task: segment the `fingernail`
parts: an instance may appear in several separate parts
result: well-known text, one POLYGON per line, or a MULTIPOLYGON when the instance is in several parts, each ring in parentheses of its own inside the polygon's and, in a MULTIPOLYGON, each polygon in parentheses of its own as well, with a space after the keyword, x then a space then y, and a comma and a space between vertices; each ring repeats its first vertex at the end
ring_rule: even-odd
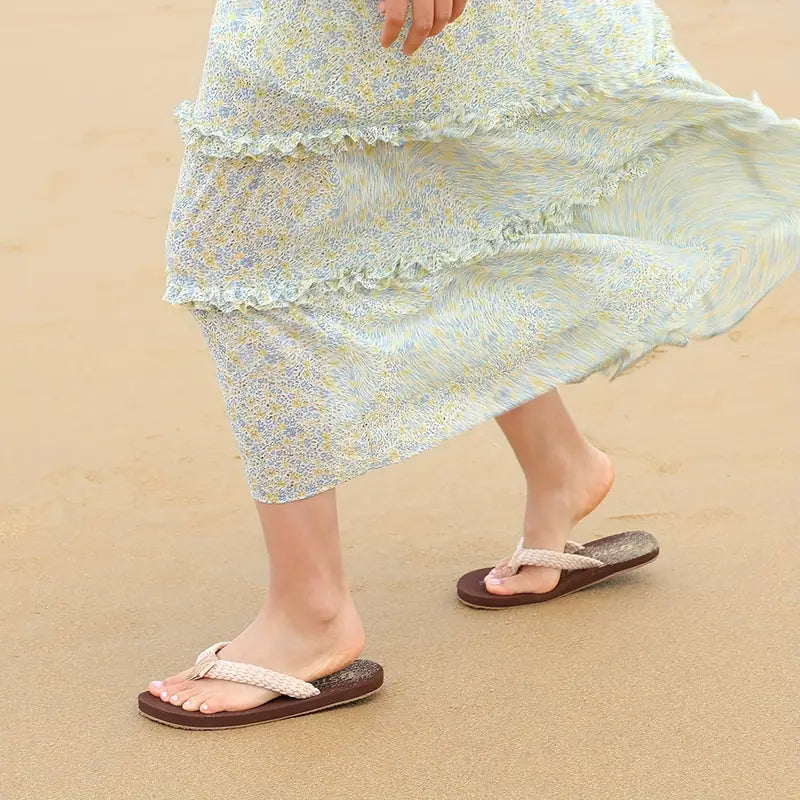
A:
POLYGON ((487 578, 486 580, 486 584, 489 585, 494 586, 498 586, 502 584, 502 579, 498 578, 487 578))
POLYGON ((165 690, 166 691, 162 691, 160 696, 162 700, 167 700, 168 696, 168 692, 165 690))
POLYGON ((155 687, 159 687, 163 686, 163 681, 157 680, 159 681, 153 681, 152 684, 155 687))
POLYGON ((385 13, 385 4, 384 0, 380 0, 382 1, 378 3, 378 8, 377 6, 378 11, 381 15, 385 13))

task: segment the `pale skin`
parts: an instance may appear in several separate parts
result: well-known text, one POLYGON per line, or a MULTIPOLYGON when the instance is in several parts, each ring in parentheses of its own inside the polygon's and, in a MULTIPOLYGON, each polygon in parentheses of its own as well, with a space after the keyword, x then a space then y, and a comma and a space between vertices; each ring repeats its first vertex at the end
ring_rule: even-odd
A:
MULTIPOLYGON (((464 11, 468 0, 413 0, 411 7, 411 26, 402 47, 403 54, 411 55, 419 49, 426 40, 439 34, 446 26, 459 18, 464 11)), ((384 25, 380 41, 384 47, 390 47, 398 38, 405 24, 409 10, 409 0, 381 0, 378 4, 378 10, 384 17, 384 25)))
MULTIPOLYGON (((256 504, 269 559, 269 582, 262 605, 252 623, 219 653, 221 658, 259 665, 312 682, 347 666, 359 657, 365 642, 364 629, 349 592, 342 567, 335 490, 331 490, 304 500, 283 504, 256 504)), ((562 551, 574 525, 600 504, 613 483, 613 468, 608 457, 591 445, 578 431, 555 390, 500 416, 497 420, 523 471, 527 488, 526 506, 521 527, 526 547, 562 551)), ((183 671, 164 680, 150 682, 149 691, 167 703, 203 713, 252 708, 271 700, 277 695, 255 687, 212 679, 185 681, 183 671)), ((500 595, 550 591, 561 577, 559 570, 525 566, 513 577, 500 565, 487 578, 487 590, 500 595)), ((519 535, 508 535, 508 549, 512 550, 519 535)))

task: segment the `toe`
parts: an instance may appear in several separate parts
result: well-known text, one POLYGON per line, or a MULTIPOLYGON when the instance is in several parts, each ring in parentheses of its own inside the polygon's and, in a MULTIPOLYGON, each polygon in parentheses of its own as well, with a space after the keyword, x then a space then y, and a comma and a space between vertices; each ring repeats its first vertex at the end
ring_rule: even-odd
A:
POLYGON ((484 581, 485 587, 489 593, 502 596, 514 594, 513 588, 510 589, 508 585, 509 578, 503 578, 496 576, 487 576, 484 581))
POLYGON ((504 578, 512 576, 512 570, 508 565, 509 559, 505 559, 494 566, 486 576, 485 581, 493 578, 504 578))
POLYGON ((508 578, 513 576, 514 574, 513 570, 507 565, 502 565, 494 568, 492 577, 501 578, 508 578))
POLYGON ((186 681, 179 684, 175 684, 168 686, 164 686, 158 694, 158 697, 163 701, 169 703, 176 704, 173 698, 178 697, 180 694, 188 692, 189 689, 194 688, 193 682, 186 681))
POLYGON ((556 587, 560 578, 560 570, 535 567, 525 567, 516 574, 506 577, 495 577, 486 579, 485 584, 487 591, 493 594, 505 596, 524 593, 540 594, 547 593, 556 587))
POLYGON ((199 706, 199 711, 202 713, 212 714, 224 710, 224 706, 220 701, 213 698, 204 698, 199 706))
POLYGON ((206 699, 206 694, 198 689, 195 693, 188 697, 182 704, 182 709, 189 711, 197 711, 206 699))
POLYGON ((189 673, 188 669, 165 679, 151 681, 148 686, 148 690, 153 696, 160 697, 166 689, 169 694, 173 694, 177 686, 186 682, 186 677, 189 673))
POLYGON ((180 684, 185 682, 187 677, 191 670, 188 669, 167 678, 163 682, 165 686, 172 687, 176 684, 180 684))
POLYGON ((198 687, 196 685, 192 685, 180 690, 175 690, 169 697, 169 703, 176 706, 181 706, 188 700, 199 693, 198 687))

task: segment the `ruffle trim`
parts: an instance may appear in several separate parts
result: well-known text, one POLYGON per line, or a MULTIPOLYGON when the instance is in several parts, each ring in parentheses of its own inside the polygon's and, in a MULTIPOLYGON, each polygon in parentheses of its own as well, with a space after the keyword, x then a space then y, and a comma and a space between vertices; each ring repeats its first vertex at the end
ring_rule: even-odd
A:
POLYGON ((763 132, 774 125, 800 130, 800 120, 782 120, 754 94, 752 101, 735 100, 739 113, 734 113, 714 124, 703 123, 686 127, 652 146, 612 174, 598 178, 598 184, 569 199, 549 204, 528 214, 506 218, 486 238, 474 239, 452 249, 433 253, 418 253, 392 262, 351 265, 335 274, 322 278, 313 277, 284 284, 261 286, 204 287, 170 281, 163 299, 171 304, 186 305, 199 309, 216 309, 226 312, 283 308, 296 304, 313 305, 321 295, 330 292, 375 291, 420 280, 448 266, 530 248, 538 235, 568 233, 578 210, 583 207, 593 206, 617 193, 621 184, 644 176, 686 144, 702 139, 741 133, 763 132))
POLYGON ((398 146, 410 141, 439 141, 450 138, 462 139, 496 130, 510 128, 534 116, 558 112, 569 112, 596 101, 618 97, 629 90, 644 88, 665 82, 680 57, 672 42, 671 31, 665 18, 656 42, 654 62, 625 80, 594 85, 579 85, 568 87, 559 92, 518 101, 486 111, 474 112, 464 110, 427 121, 398 124, 328 128, 316 131, 294 131, 290 133, 232 137, 195 118, 195 102, 187 100, 178 105, 175 111, 185 145, 199 148, 207 156, 226 158, 305 158, 315 155, 332 155, 343 150, 362 149, 383 143, 398 146))
MULTIPOLYGON (((482 382, 470 381, 469 402, 462 404, 466 412, 445 432, 438 426, 427 426, 425 436, 413 435, 393 448, 389 456, 379 461, 352 458, 324 484, 293 485, 277 491, 271 485, 267 491, 259 484, 251 482, 253 498, 264 503, 284 503, 316 495, 378 467, 400 462, 426 450, 449 438, 497 416, 566 383, 579 384, 600 371, 612 380, 626 373, 645 359, 658 353, 660 348, 688 345, 691 339, 707 338, 724 333, 735 325, 770 291, 791 275, 795 266, 800 266, 800 240, 796 232, 800 230, 800 211, 792 211, 768 230, 757 235, 742 247, 738 261, 709 271, 707 278, 688 295, 668 321, 639 343, 620 344, 619 340, 620 328, 614 328, 614 343, 606 342, 606 351, 595 353, 569 347, 562 350, 574 355, 574 362, 555 377, 550 370, 546 381, 542 380, 541 359, 522 361, 482 382), (704 307, 703 299, 726 274, 749 270, 766 243, 785 238, 787 243, 783 255, 788 255, 785 268, 748 301, 715 324, 702 327, 684 318, 687 312, 704 307)), ((452 402, 454 389, 449 385, 441 389, 452 402)), ((598 331, 592 330, 593 337, 598 338, 598 331)), ((417 430, 412 424, 407 430, 417 430)))
POLYGON ((164 300, 173 304, 189 305, 195 308, 213 308, 227 312, 240 311, 250 308, 265 310, 299 304, 313 304, 319 292, 377 290, 422 279, 448 266, 491 257, 520 248, 540 234, 568 232, 578 208, 596 205, 605 198, 614 196, 622 183, 641 177, 660 164, 676 149, 699 133, 693 129, 675 134, 642 154, 581 196, 547 206, 530 215, 519 215, 505 219, 491 236, 469 242, 459 248, 434 254, 419 255, 383 265, 370 264, 352 268, 325 279, 310 279, 285 286, 264 288, 242 287, 229 288, 168 285, 164 300))
MULTIPOLYGON (((463 139, 497 130, 509 129, 534 116, 557 112, 568 112, 597 100, 612 98, 634 87, 628 84, 613 88, 599 88, 573 87, 560 95, 543 97, 522 101, 481 113, 465 111, 440 117, 429 122, 422 121, 401 125, 332 128, 308 132, 297 131, 284 134, 231 138, 194 119, 194 103, 186 100, 178 106, 175 112, 186 147, 198 147, 205 155, 223 158, 287 158, 302 159, 317 155, 331 155, 344 150, 363 149, 382 144, 397 146, 414 141, 441 141, 445 139, 463 139)), ((661 77, 654 74, 650 80, 640 86, 659 84, 661 77)))

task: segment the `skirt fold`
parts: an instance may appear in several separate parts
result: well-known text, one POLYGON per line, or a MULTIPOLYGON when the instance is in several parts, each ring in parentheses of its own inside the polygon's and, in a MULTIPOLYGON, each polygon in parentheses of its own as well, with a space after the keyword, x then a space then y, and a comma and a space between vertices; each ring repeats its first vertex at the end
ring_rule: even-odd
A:
POLYGON ((526 49, 508 44, 507 30, 480 17, 490 5, 519 21, 519 3, 475 4, 475 15, 445 37, 414 67, 381 50, 356 50, 376 21, 347 3, 311 3, 330 24, 319 48, 304 36, 318 26, 311 9, 294 4, 299 50, 280 53, 266 46, 285 33, 268 28, 262 12, 282 2, 220 0, 200 97, 182 112, 187 145, 167 239, 167 301, 191 308, 210 346, 254 498, 264 502, 289 502, 321 492, 357 475, 413 455, 566 382, 580 381, 599 370, 615 377, 655 348, 720 334, 739 322, 760 299, 800 267, 800 122, 781 120, 758 100, 736 99, 701 79, 670 43, 666 20, 648 0, 542 1, 523 20, 539 37, 526 49), (342 63, 343 53, 359 52, 375 72, 345 72, 327 95, 320 75, 342 63), (451 60, 484 29, 489 24, 483 62, 451 60), (458 63, 449 93, 438 93, 434 67, 458 63), (503 61, 500 42, 513 49, 503 61))

